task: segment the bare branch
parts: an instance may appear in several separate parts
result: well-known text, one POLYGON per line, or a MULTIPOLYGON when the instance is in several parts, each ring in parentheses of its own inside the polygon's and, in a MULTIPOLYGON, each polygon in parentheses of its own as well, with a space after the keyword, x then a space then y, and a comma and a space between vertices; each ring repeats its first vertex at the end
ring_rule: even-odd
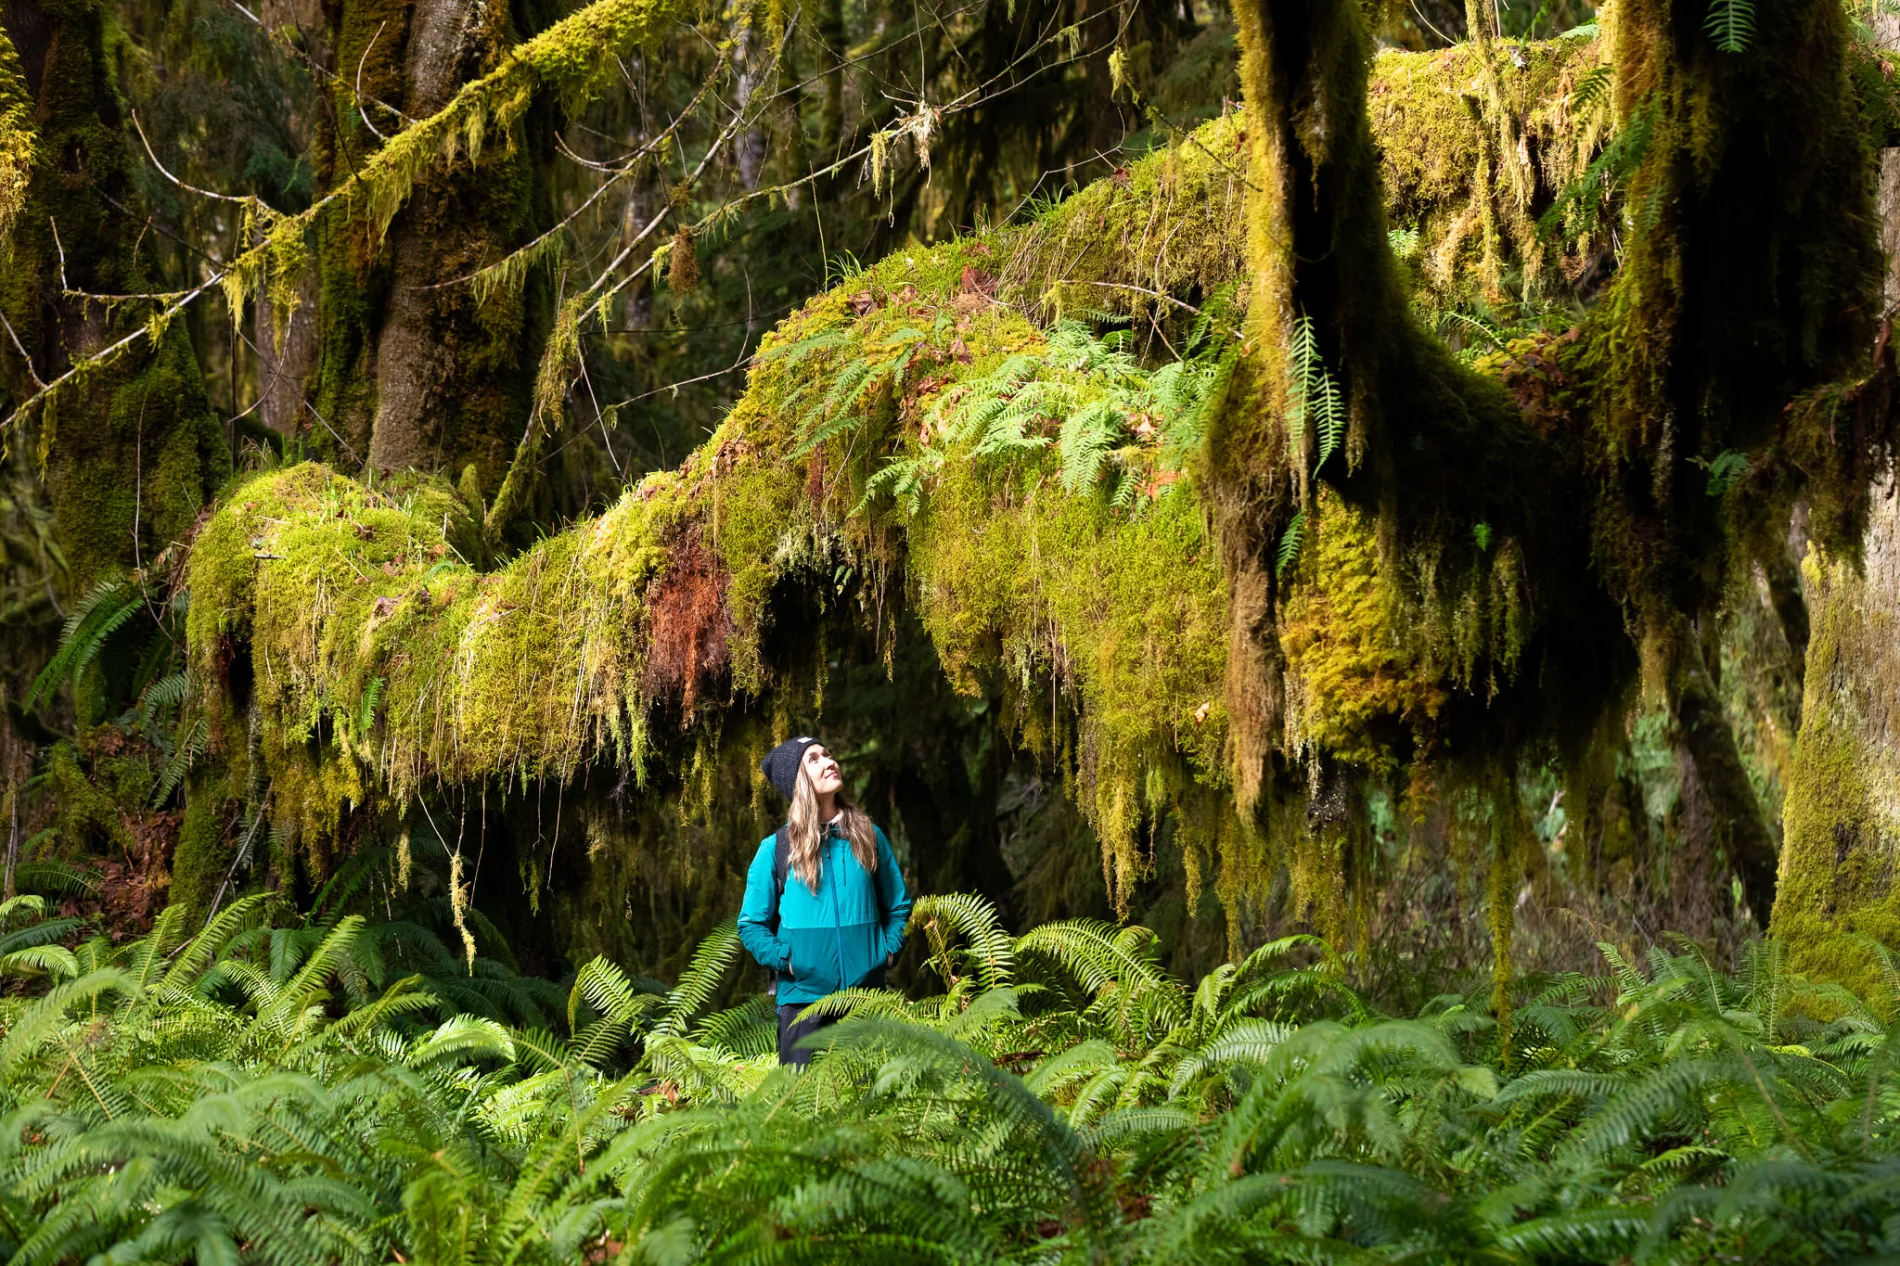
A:
POLYGON ((188 184, 170 172, 158 158, 145 133, 136 112, 132 110, 131 117, 136 131, 153 166, 168 180, 180 189, 214 200, 241 205, 254 205, 258 200, 250 196, 235 196, 204 189, 188 184))
POLYGON ((379 26, 377 31, 366 44, 359 60, 355 82, 355 100, 358 106, 358 113, 365 125, 379 142, 387 143, 387 138, 375 126, 369 118, 368 111, 363 109, 361 104, 363 100, 361 81, 368 54, 373 48, 388 24, 386 18, 379 26))
POLYGON ((28 375, 36 388, 44 389, 46 384, 39 378, 31 356, 3 312, 0 312, 0 326, 4 326, 13 344, 20 354, 28 375))

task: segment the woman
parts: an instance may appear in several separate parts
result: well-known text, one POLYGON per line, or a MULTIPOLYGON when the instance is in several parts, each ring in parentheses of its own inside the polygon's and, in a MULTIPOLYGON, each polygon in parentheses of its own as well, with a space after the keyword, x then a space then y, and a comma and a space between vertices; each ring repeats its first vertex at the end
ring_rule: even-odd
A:
POLYGON ((786 826, 762 841, 750 866, 738 930, 746 949, 777 978, 779 1062, 801 1067, 809 1063, 810 1051, 797 1048, 799 1041, 836 1017, 795 1018, 806 1005, 843 988, 881 985, 883 972, 902 947, 912 903, 884 833, 844 795, 839 765, 819 740, 801 735, 777 746, 760 766, 768 781, 792 802, 786 826), (779 859, 778 836, 787 839, 782 863, 779 859))

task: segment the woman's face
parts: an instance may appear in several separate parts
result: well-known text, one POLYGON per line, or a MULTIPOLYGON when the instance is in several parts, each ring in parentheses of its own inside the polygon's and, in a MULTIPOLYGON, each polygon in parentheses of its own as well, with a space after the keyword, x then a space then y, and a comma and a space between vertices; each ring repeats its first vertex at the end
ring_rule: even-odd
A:
POLYGON ((824 746, 814 744, 805 749, 802 759, 802 771, 818 795, 822 796, 836 793, 842 786, 842 778, 838 764, 824 746))

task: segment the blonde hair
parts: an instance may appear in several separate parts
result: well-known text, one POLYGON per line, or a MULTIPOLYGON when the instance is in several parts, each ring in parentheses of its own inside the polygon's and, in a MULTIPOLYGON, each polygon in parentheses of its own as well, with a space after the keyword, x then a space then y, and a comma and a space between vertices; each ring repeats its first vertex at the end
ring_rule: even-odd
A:
MULTIPOLYGON (((821 849, 826 836, 828 823, 821 819, 817 795, 801 762, 788 818, 789 868, 811 892, 817 892, 821 877, 821 849)), ((867 872, 875 874, 879 862, 875 829, 869 817, 848 798, 841 788, 834 796, 840 833, 847 839, 856 858, 867 872)))

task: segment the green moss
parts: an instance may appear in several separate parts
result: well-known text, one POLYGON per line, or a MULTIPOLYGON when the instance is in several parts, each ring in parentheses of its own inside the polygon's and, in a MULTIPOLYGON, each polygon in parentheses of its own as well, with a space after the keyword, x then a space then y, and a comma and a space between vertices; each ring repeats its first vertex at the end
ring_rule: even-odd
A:
POLYGON ((1564 271, 1576 271, 1595 243, 1587 232, 1569 242, 1576 255, 1567 260, 1554 256, 1561 242, 1540 231, 1534 209, 1550 205, 1576 182, 1612 129, 1606 94, 1598 94, 1599 106, 1586 114, 1576 108, 1578 85, 1605 54, 1597 40, 1560 40, 1512 45, 1508 56, 1469 43, 1425 54, 1382 49, 1374 61, 1368 98, 1371 129, 1381 157, 1389 224, 1418 236, 1404 253, 1418 260, 1423 304, 1436 310, 1486 311, 1511 302, 1552 298, 1562 291, 1564 271), (1496 69, 1496 102, 1481 92, 1483 62, 1489 51, 1496 69), (1522 147, 1501 152, 1497 122, 1502 117, 1518 132, 1522 147))
POLYGON ((235 845, 229 838, 236 803, 224 793, 221 779, 214 784, 189 786, 186 805, 172 862, 169 902, 184 907, 189 921, 202 924, 230 866, 235 845))
POLYGON ((376 381, 371 317, 388 286, 387 269, 377 267, 374 236, 366 225, 340 218, 322 221, 313 231, 317 241, 319 352, 313 394, 314 417, 326 422, 303 421, 310 449, 354 470, 366 459, 376 406, 376 381))
POLYGON ((1374 523, 1333 495, 1322 492, 1316 499, 1314 515, 1295 576, 1281 604, 1280 633, 1288 677, 1288 745, 1292 750, 1322 753, 1387 774, 1396 771, 1401 752, 1394 749, 1395 723, 1427 731, 1446 701, 1447 690, 1399 619, 1401 604, 1384 582, 1374 523))
POLYGON ((1806 687, 1784 804, 1783 839, 1771 933, 1788 946, 1790 966, 1814 979, 1834 982, 1877 996, 1887 977, 1871 946, 1900 947, 1900 892, 1894 883, 1896 844, 1900 839, 1900 761, 1890 743, 1895 699, 1900 697, 1894 654, 1900 619, 1889 584, 1895 560, 1891 509, 1878 519, 1866 576, 1850 560, 1811 553, 1804 566, 1813 621, 1805 675, 1806 687))
POLYGON ((6 262, 11 254, 11 231, 13 222, 25 207, 29 181, 34 162, 35 144, 31 118, 32 106, 15 50, 4 32, 0 30, 0 263, 6 262))

